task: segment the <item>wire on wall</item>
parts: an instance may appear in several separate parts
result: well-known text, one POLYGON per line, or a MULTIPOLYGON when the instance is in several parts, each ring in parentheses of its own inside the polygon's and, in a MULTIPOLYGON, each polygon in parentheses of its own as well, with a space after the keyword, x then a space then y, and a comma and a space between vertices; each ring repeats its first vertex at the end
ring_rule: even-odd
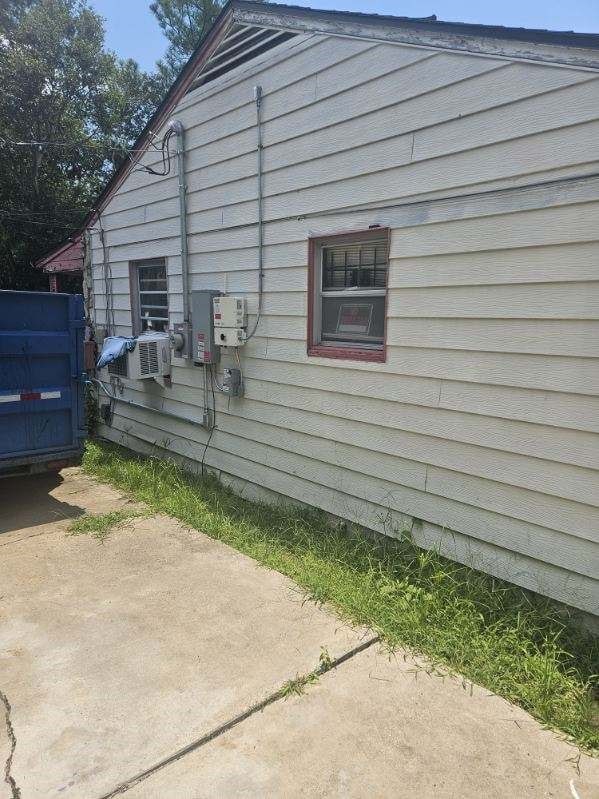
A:
MULTIPOLYGON (((142 171, 157 176, 165 176, 171 173, 171 165, 170 140, 176 131, 170 127, 166 132, 162 140, 160 151, 162 159, 162 170, 156 170, 149 166, 140 166, 132 171, 142 171)), ((134 151, 129 151, 129 158, 131 158, 131 153, 134 151)))
MULTIPOLYGON (((202 455, 200 463, 201 465, 201 474, 204 475, 205 471, 205 461, 208 450, 211 443, 214 432, 217 427, 216 422, 216 396, 214 388, 214 381, 216 380, 214 372, 214 364, 204 365, 205 375, 207 369, 209 374, 212 397, 212 424, 202 455)), ((205 401, 207 404, 207 399, 205 396, 205 401)))

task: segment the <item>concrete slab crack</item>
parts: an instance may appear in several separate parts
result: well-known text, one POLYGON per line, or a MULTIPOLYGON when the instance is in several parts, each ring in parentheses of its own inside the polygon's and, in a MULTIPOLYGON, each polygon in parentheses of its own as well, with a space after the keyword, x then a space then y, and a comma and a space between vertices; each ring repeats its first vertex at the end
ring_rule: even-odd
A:
MULTIPOLYGON (((204 746, 229 731, 249 718, 274 703, 285 698, 287 693, 285 689, 286 684, 243 712, 199 738, 193 741, 147 769, 119 785, 107 794, 103 794, 99 799, 114 799, 145 780, 160 770, 170 765, 190 753, 204 746)), ((312 674, 323 675, 372 646, 380 640, 379 636, 373 636, 337 658, 328 660, 325 665, 321 659, 321 665, 312 674)))
POLYGON ((10 748, 8 756, 5 764, 4 775, 4 779, 11 789, 12 795, 12 799, 21 799, 21 793, 11 772, 12 766, 12 761, 16 747, 17 742, 11 720, 11 706, 6 695, 0 690, 0 700, 4 707, 5 722, 10 748))

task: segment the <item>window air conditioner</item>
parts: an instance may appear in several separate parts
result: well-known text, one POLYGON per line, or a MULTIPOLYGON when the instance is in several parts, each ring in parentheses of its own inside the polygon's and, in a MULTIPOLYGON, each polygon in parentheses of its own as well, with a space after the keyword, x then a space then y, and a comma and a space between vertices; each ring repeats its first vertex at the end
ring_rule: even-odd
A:
POLYGON ((128 362, 128 376, 132 379, 143 379, 169 376, 171 369, 170 362, 171 352, 169 335, 164 333, 145 333, 137 337, 135 348, 127 354, 128 362))

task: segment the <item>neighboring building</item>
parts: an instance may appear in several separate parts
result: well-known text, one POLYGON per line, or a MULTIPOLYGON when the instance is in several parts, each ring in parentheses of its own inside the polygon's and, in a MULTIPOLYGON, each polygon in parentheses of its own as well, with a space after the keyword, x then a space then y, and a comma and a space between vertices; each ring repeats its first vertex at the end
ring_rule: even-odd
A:
MULTIPOLYGON (((232 0, 185 69, 136 147, 162 141, 172 119, 185 126, 189 289, 217 289, 248 297, 251 330, 258 305, 259 225, 256 86, 262 87, 264 301, 255 335, 238 352, 246 384, 243 398, 228 398, 216 390, 216 427, 211 433, 200 425, 212 391, 204 392, 205 369, 174 357, 170 384, 121 378, 125 398, 147 409, 117 401, 105 436, 142 452, 179 456, 195 468, 204 463, 246 493, 276 492, 389 534, 408 527, 418 544, 599 615, 599 36, 513 29, 324 11, 232 0)), ((97 213, 90 219, 96 324, 121 334, 182 323, 184 310, 177 163, 172 135, 170 166, 153 146, 120 170, 99 200, 102 244, 97 213)), ((233 350, 222 358, 217 379, 220 386, 223 366, 237 364, 233 350)))
POLYGON ((71 239, 37 261, 35 266, 42 269, 48 276, 50 292, 64 291, 70 293, 80 293, 82 289, 83 266, 84 260, 83 234, 79 233, 71 239))

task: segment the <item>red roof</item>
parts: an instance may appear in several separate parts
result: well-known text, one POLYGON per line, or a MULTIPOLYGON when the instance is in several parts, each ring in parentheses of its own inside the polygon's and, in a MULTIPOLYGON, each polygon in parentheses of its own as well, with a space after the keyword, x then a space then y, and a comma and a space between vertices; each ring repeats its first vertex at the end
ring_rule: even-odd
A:
POLYGON ((36 262, 36 266, 43 269, 43 271, 48 273, 65 272, 81 272, 83 269, 83 242, 82 235, 78 235, 36 262))

